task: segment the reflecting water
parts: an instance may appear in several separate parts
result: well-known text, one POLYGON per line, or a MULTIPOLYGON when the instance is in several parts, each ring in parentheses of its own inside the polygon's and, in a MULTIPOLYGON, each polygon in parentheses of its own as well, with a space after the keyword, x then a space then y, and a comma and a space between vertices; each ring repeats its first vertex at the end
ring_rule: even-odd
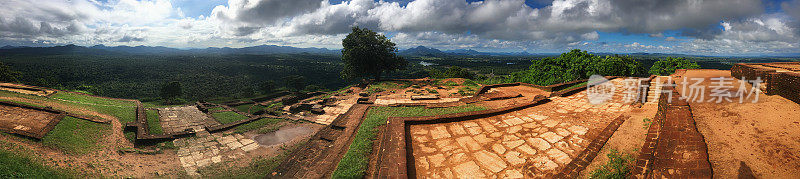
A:
POLYGON ((293 139, 313 132, 313 129, 308 127, 300 126, 299 127, 283 128, 277 131, 265 134, 258 135, 253 138, 258 144, 264 146, 268 146, 280 144, 290 141, 293 139))

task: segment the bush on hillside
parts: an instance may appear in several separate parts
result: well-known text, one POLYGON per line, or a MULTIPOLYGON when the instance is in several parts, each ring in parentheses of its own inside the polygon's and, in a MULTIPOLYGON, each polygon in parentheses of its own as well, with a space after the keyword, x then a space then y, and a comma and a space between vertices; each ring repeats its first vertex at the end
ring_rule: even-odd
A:
POLYGON ((446 69, 430 69, 428 72, 431 77, 438 78, 457 78, 474 79, 475 75, 475 74, 471 72, 467 69, 455 66, 452 66, 446 69))
POLYGON ((576 80, 589 78, 591 75, 616 76, 641 76, 645 72, 640 62, 626 56, 610 56, 600 57, 578 49, 574 49, 555 58, 546 58, 539 60, 533 60, 532 64, 528 70, 512 73, 506 80, 506 82, 522 82, 540 85, 549 85, 576 80))
POLYGON ((674 73, 676 69, 699 69, 700 67, 696 62, 682 58, 667 57, 666 59, 663 59, 656 62, 654 64, 649 71, 650 74, 663 76, 670 75, 674 73))

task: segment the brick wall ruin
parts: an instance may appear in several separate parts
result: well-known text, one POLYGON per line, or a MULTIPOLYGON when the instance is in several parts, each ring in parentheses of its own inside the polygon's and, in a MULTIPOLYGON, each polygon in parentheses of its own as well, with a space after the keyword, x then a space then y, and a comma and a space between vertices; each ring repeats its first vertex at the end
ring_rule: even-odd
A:
POLYGON ((771 95, 779 95, 795 102, 800 103, 800 69, 794 68, 788 68, 784 66, 778 66, 781 65, 800 65, 800 62, 781 62, 777 63, 769 63, 747 64, 740 63, 733 66, 731 70, 731 75, 736 78, 740 79, 753 80, 759 78, 762 80, 765 87, 764 93, 771 95))

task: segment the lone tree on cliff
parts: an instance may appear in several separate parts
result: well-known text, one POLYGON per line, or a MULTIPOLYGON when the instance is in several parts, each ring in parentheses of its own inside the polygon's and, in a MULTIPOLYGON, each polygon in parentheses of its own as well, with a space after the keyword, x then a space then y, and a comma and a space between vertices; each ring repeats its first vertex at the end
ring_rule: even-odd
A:
POLYGON ((344 63, 344 68, 342 72, 342 78, 351 79, 360 77, 373 76, 375 81, 379 81, 383 72, 389 72, 394 70, 403 69, 407 64, 406 60, 396 55, 397 50, 394 43, 384 36, 365 28, 353 27, 352 32, 343 39, 342 59, 344 63))

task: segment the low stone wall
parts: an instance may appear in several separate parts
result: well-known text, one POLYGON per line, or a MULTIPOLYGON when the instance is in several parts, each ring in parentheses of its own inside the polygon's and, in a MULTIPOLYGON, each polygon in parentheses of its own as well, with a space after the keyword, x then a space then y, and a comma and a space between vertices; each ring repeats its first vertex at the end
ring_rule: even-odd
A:
MULTIPOLYGON (((766 66, 776 68, 783 68, 783 67, 772 65, 773 64, 800 64, 796 62, 783 62, 785 63, 743 64, 735 64, 730 71, 732 76, 739 79, 753 80, 760 78, 765 86, 765 90, 764 93, 771 95, 779 95, 785 98, 800 104, 800 72, 782 72, 772 69, 761 68, 758 66, 766 66)), ((797 70, 795 69, 786 69, 789 70, 797 70)))
POLYGON ((767 84, 767 91, 771 94, 779 95, 783 97, 793 101, 800 104, 800 73, 772 73, 770 79, 771 82, 767 84))
MULTIPOLYGON (((567 90, 562 90, 572 86, 577 83, 588 82, 588 78, 587 80, 579 80, 571 82, 569 83, 573 85, 566 85, 566 87, 561 88, 561 90, 551 93, 551 97, 559 96, 560 97, 568 96, 582 91, 585 90, 588 85, 596 85, 604 82, 600 82, 592 84, 587 84, 589 83, 567 90)), ((619 76, 607 76, 605 77, 608 81, 621 77, 619 76)))
POLYGON ((776 70, 760 68, 756 67, 761 64, 745 64, 741 63, 739 64, 735 64, 731 69, 731 75, 736 78, 740 79, 744 78, 748 80, 753 80, 759 78, 765 83, 770 83, 772 75, 769 74, 776 73, 776 70))
POLYGON ((126 124, 126 126, 131 127, 135 127, 136 133, 136 140, 155 140, 174 139, 182 136, 186 136, 196 133, 193 131, 183 131, 171 133, 159 134, 150 134, 149 127, 146 114, 146 109, 140 101, 135 100, 136 106, 136 121, 131 123, 126 124))
POLYGON ((402 106, 407 107, 415 107, 420 106, 428 108, 439 108, 452 107, 484 101, 496 99, 501 99, 509 96, 505 96, 487 97, 482 96, 482 94, 487 94, 488 91, 493 88, 514 86, 525 85, 531 85, 526 83, 504 83, 502 84, 484 85, 477 91, 475 95, 468 97, 462 98, 457 101, 451 102, 429 103, 399 103, 390 105, 388 106, 394 107, 398 107, 402 106))

